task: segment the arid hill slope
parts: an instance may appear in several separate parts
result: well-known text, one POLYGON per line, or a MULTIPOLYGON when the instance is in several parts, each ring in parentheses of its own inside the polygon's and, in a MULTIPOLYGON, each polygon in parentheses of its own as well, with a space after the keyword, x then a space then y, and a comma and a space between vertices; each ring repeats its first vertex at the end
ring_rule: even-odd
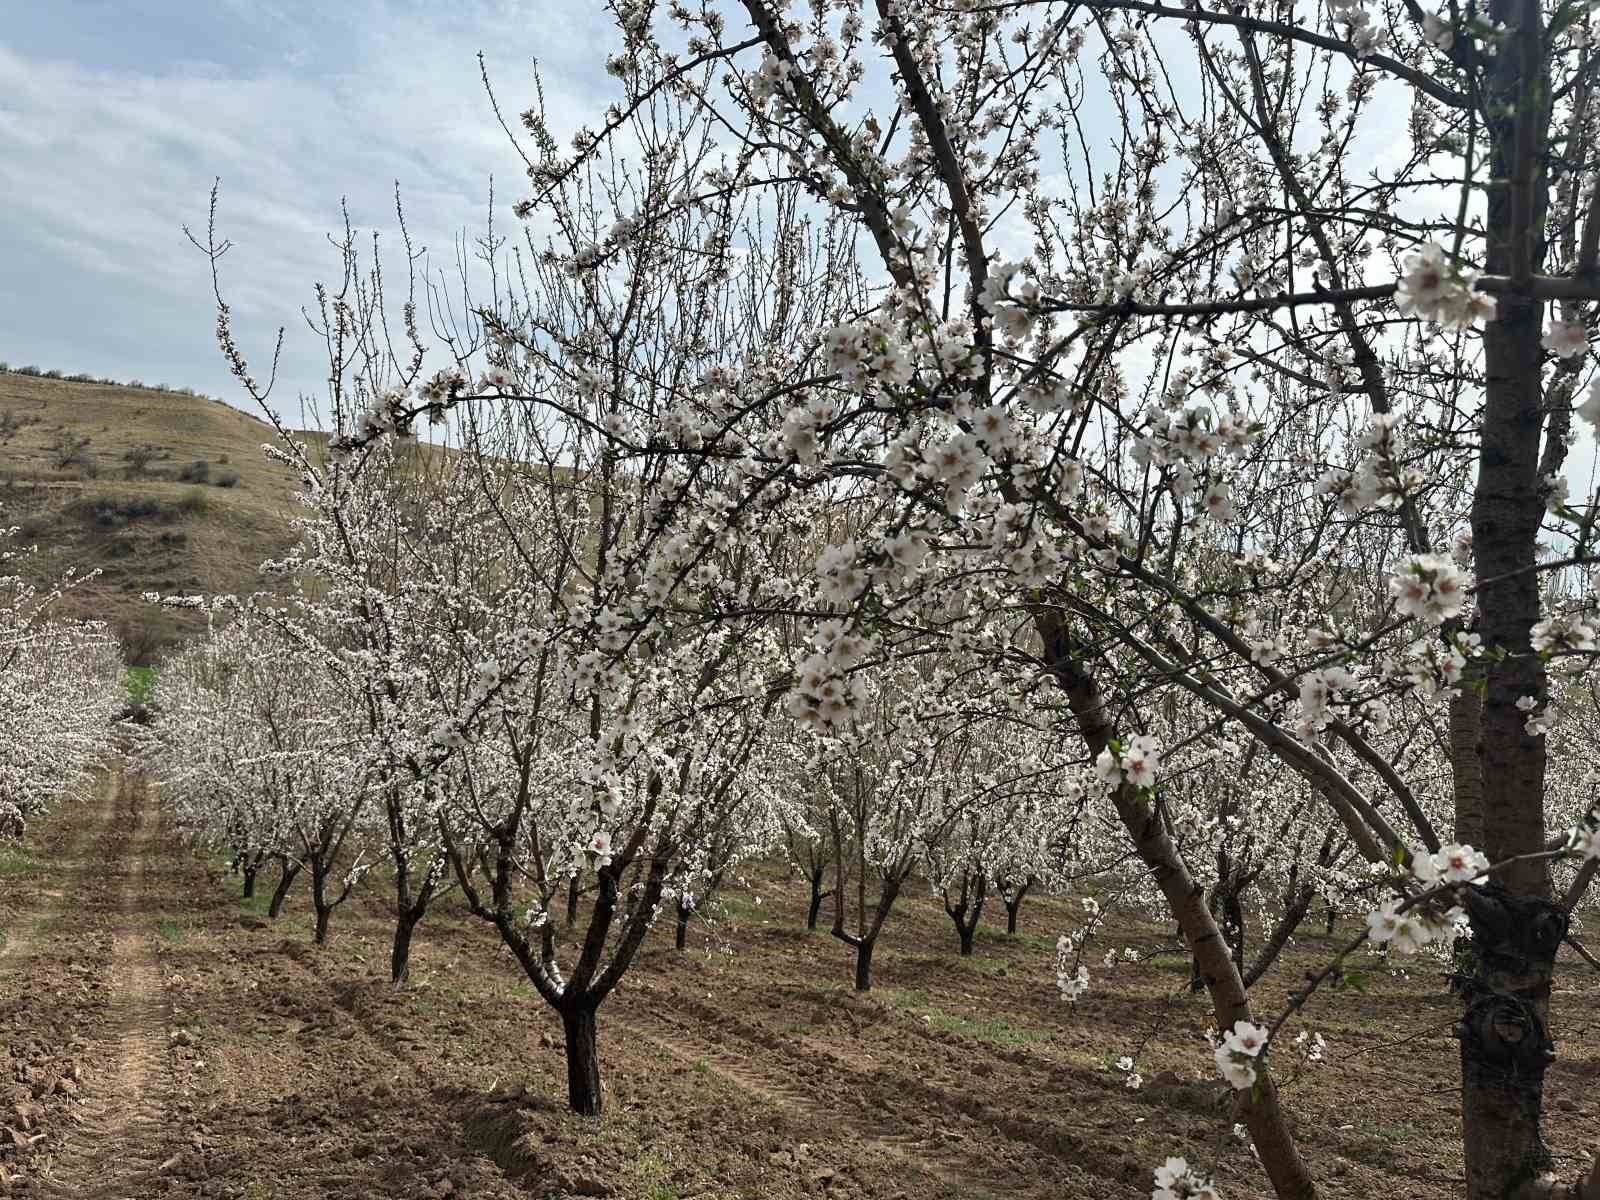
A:
POLYGON ((274 434, 267 423, 219 401, 186 393, 0 372, 0 527, 21 527, 12 547, 37 546, 37 553, 15 559, 10 569, 44 585, 66 570, 100 569, 98 577, 72 590, 63 605, 69 612, 105 620, 120 633, 132 662, 144 662, 199 624, 198 616, 148 605, 140 594, 246 593, 260 588, 259 565, 289 547, 294 475, 261 453, 274 434))

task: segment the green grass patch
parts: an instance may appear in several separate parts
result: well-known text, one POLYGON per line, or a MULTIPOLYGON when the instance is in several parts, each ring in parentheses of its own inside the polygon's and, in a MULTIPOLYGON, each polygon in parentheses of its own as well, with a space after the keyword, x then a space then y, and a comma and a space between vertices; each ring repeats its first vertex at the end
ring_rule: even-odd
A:
POLYGON ((27 874, 38 868, 39 862, 19 847, 13 846, 0 846, 0 877, 15 877, 27 874))
POLYGON ((126 669, 125 684, 129 704, 141 707, 149 702, 156 682, 156 668, 152 666, 133 666, 126 669))
POLYGON ((937 1008, 930 1008, 925 1014, 930 1029, 952 1032, 959 1035, 997 1044, 1010 1045, 1044 1041, 1048 1035, 1043 1031, 1024 1026, 1016 1025, 999 1018, 976 1020, 954 1014, 948 1014, 937 1008))
POLYGON ((725 917, 731 920, 747 922, 754 922, 768 919, 770 915, 768 908, 740 895, 725 895, 718 898, 717 906, 725 917))
POLYGON ((1015 1024, 999 1018, 977 1019, 947 1012, 931 1003, 927 992, 917 989, 879 988, 870 994, 887 1006, 912 1013, 922 1018, 929 1029, 947 1032, 996 1044, 1009 1045, 1046 1041, 1050 1035, 1046 1031, 1015 1024))
POLYGON ((641 1188, 639 1194, 643 1200, 678 1200, 678 1196, 670 1181, 671 1167, 669 1162, 653 1151, 645 1151, 634 1160, 632 1170, 641 1188))
MULTIPOLYGON (((258 877, 256 893, 249 897, 239 895, 238 904, 241 911, 263 917, 267 916, 270 907, 272 886, 263 887, 262 880, 258 877)), ((230 880, 231 886, 238 887, 242 885, 230 880)))
POLYGON ((1002 958, 986 955, 975 954, 970 956, 962 957, 958 956, 954 961, 966 969, 991 974, 1008 968, 1008 963, 1002 958))
POLYGON ((869 994, 890 1007, 909 1010, 921 1010, 930 1007, 930 1000, 926 991, 919 989, 909 989, 889 987, 875 989, 869 994))
POLYGON ((170 918, 156 921, 157 934, 165 941, 176 944, 182 942, 187 937, 188 931, 186 923, 170 918))

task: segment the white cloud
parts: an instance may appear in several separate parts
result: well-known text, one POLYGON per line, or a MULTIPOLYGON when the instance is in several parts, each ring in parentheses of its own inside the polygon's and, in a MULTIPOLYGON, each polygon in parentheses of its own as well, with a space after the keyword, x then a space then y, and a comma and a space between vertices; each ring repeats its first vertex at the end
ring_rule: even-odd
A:
POLYGON ((172 30, 175 57, 184 62, 131 67, 115 53, 113 29, 105 45, 81 45, 68 58, 0 43, 0 193, 8 196, 0 259, 27 263, 28 276, 0 288, 0 358, 124 377, 133 369, 109 356, 121 338, 79 328, 82 351, 61 362, 42 358, 77 323, 88 293, 102 317, 119 309, 155 343, 141 346, 143 363, 166 363, 160 377, 242 401, 208 340, 213 318, 205 259, 182 237, 183 224, 203 229, 212 178, 223 178, 220 232, 235 244, 224 263, 227 288, 246 349, 265 356, 277 325, 290 329, 282 401, 319 388, 324 371, 299 314, 315 279, 331 279, 339 264, 324 235, 339 226, 341 197, 359 229, 393 231, 393 188, 399 180, 414 241, 453 256, 452 234, 482 221, 491 173, 502 212, 520 195, 521 164, 494 120, 478 75, 477 50, 486 48, 503 105, 514 114, 532 97, 529 71, 539 57, 550 107, 574 126, 601 110, 610 94, 601 49, 609 39, 598 12, 577 17, 571 7, 490 0, 449 10, 407 3, 340 6, 308 20, 304 8, 237 2, 219 16, 232 38, 229 65, 207 60, 209 30, 172 30))

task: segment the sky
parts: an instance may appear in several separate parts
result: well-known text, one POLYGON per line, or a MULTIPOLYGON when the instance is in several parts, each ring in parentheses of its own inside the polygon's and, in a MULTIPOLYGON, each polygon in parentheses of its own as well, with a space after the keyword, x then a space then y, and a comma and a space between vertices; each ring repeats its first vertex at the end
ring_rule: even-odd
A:
POLYGON ((189 387, 247 407, 216 346, 208 263, 183 235, 186 224, 203 234, 212 180, 220 178, 219 234, 235 244, 223 261, 223 282, 242 349, 264 370, 278 326, 288 330, 275 403, 284 414, 297 412, 299 394, 320 395, 325 375, 318 344, 300 316, 317 280, 336 282, 339 262, 326 236, 339 227, 342 198, 357 228, 394 233, 394 188, 400 184, 413 239, 443 268, 454 264, 454 235, 482 224, 492 175, 503 219, 525 184, 520 161, 493 117, 475 58, 483 50, 503 107, 513 114, 532 105, 532 65, 538 61, 549 109, 560 125, 595 124, 615 85, 602 68, 615 32, 599 4, 522 0, 343 0, 338 4, 257 0, 0 0, 0 361, 189 387))

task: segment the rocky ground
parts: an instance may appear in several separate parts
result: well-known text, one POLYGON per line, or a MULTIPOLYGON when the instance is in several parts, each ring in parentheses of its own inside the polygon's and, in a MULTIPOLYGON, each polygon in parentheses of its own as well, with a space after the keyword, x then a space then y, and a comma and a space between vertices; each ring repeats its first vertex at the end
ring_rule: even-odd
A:
MULTIPOLYGON (((330 945, 311 946, 303 896, 275 923, 227 877, 171 842, 137 782, 110 775, 96 803, 63 807, 0 862, 0 1195, 69 1198, 513 1197, 778 1198, 1010 1197, 1067 1200, 1148 1197, 1152 1169, 1171 1153, 1206 1164, 1229 1199, 1263 1196, 1262 1174, 1237 1138, 1203 1038, 1210 1019, 1163 927, 1122 925, 1096 941, 1091 992, 1074 1006, 1054 999, 1054 937, 1083 919, 1074 901, 1029 899, 1017 938, 984 928, 971 959, 955 956, 955 932, 934 902, 908 894, 886 928, 871 995, 852 994, 848 949, 803 927, 804 888, 769 874, 730 894, 678 954, 664 928, 600 1015, 607 1115, 591 1122, 564 1113, 560 1027, 492 938, 448 897, 419 931, 412 984, 398 993, 386 986, 387 930, 379 878, 336 914, 330 945), (1145 1085, 1130 1091, 1114 1060, 1134 1054, 1145 1085), (1128 946, 1140 960, 1105 969, 1099 955, 1128 946)), ((1405 973, 1369 961, 1367 987, 1321 996, 1302 1025, 1328 1038, 1328 1061, 1284 1083, 1305 1152, 1330 1197, 1459 1195, 1452 1003, 1435 962, 1412 962, 1405 973)), ((1547 1094, 1549 1140, 1570 1168, 1592 1146, 1600 1102, 1600 977, 1574 959, 1555 1000, 1560 1055, 1547 1094)), ((1268 1003, 1338 943, 1317 933, 1306 936, 1259 994, 1268 1003)))

